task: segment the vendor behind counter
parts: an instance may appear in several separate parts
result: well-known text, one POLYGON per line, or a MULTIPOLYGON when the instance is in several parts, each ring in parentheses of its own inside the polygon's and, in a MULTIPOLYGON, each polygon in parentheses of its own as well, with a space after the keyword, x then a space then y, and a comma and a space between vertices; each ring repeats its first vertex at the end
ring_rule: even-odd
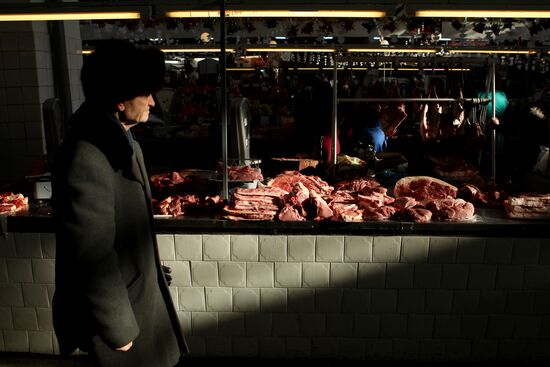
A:
POLYGON ((376 107, 369 104, 363 103, 356 106, 354 113, 348 116, 341 128, 340 138, 342 142, 342 152, 349 155, 356 155, 359 150, 364 149, 369 145, 373 146, 376 153, 384 151, 387 146, 387 138, 382 129, 378 111, 376 107))

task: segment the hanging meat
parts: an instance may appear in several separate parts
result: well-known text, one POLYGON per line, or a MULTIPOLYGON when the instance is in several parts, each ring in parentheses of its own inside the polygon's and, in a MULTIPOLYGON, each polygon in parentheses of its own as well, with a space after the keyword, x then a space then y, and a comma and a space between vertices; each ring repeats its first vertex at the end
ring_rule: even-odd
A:
POLYGON ((464 123, 465 117, 462 88, 458 85, 451 87, 448 93, 449 97, 455 99, 448 108, 443 109, 443 112, 438 132, 438 138, 444 139, 453 137, 459 134, 464 123))
MULTIPOLYGON (((441 121, 442 109, 442 105, 438 102, 429 102, 424 105, 424 108, 421 114, 420 128, 420 132, 422 140, 427 141, 437 139, 439 135, 439 129, 441 121)), ((438 98, 436 90, 432 87, 430 90, 428 97, 431 98, 438 98)))
POLYGON ((452 102, 451 107, 452 124, 455 132, 457 132, 462 126, 464 122, 465 118, 465 111, 463 99, 463 94, 462 87, 458 86, 456 89, 452 89, 450 94, 451 98, 460 99, 457 101, 452 102))
MULTIPOLYGON (((382 128, 386 137, 395 135, 397 129, 402 122, 406 119, 407 115, 405 111, 405 105, 402 101, 401 103, 385 103, 381 105, 381 110, 379 116, 382 128)), ((392 82, 388 87, 386 91, 386 98, 400 98, 399 88, 396 82, 392 82)))

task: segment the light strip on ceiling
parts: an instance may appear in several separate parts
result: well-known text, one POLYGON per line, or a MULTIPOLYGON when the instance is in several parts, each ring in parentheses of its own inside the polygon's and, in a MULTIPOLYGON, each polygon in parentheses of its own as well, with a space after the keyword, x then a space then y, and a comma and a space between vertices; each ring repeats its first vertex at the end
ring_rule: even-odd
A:
POLYGON ((441 10, 432 9, 428 10, 419 10, 415 12, 416 17, 449 17, 453 18, 458 17, 481 18, 550 18, 550 11, 540 10, 441 10))
POLYGON ((449 50, 449 53, 456 54, 534 54, 537 52, 533 50, 493 50, 485 49, 473 50, 475 49, 461 50, 456 49, 454 50, 449 50))
MULTIPOLYGON (((161 48, 161 52, 162 51, 166 53, 196 53, 215 52, 221 52, 221 48, 161 48)), ((231 52, 232 54, 236 50, 229 48, 225 50, 227 51, 225 52, 231 52)))
MULTIPOLYGON (((372 10, 315 10, 311 11, 291 10, 228 10, 224 13, 226 17, 243 18, 279 17, 304 18, 354 18, 379 18, 387 16, 384 11, 372 10)), ((201 18, 220 17, 220 12, 216 10, 177 10, 165 12, 167 17, 182 18, 201 18)))
POLYGON ((226 68, 227 71, 253 71, 257 70, 254 68, 250 68, 244 67, 242 68, 226 68))
POLYGON ((56 12, 54 13, 31 13, 25 14, 21 13, 15 14, 0 14, 0 21, 34 21, 79 20, 99 20, 122 19, 139 19, 141 16, 140 12, 63 12, 56 12))
POLYGON ((220 12, 216 10, 189 10, 187 11, 172 11, 166 12, 166 17, 179 18, 220 18, 220 12))
MULTIPOLYGON (((169 48, 171 49, 165 48, 161 48, 161 52, 162 51, 166 53, 206 53, 210 52, 214 53, 217 52, 221 52, 220 48, 169 48)), ((89 54, 93 53, 93 50, 82 50, 81 53, 84 54, 89 54)), ((227 51, 225 52, 229 52, 231 53, 235 52, 235 50, 230 48, 225 50, 227 51)))
POLYGON ((333 48, 285 48, 265 47, 262 47, 258 48, 246 48, 246 51, 251 52, 317 52, 321 53, 325 52, 333 52, 336 50, 333 48))
MULTIPOLYGON (((330 70, 334 70, 334 68, 332 67, 301 67, 293 68, 291 67, 287 69, 290 71, 312 71, 325 70, 329 71, 330 70)), ((365 67, 352 68, 346 69, 348 68, 338 67, 337 70, 351 70, 349 69, 357 70, 369 70, 369 68, 365 67)))
POLYGON ((437 51, 434 49, 413 49, 403 48, 399 49, 393 48, 351 48, 346 51, 353 53, 362 53, 360 52, 367 53, 434 53, 437 51))
MULTIPOLYGON (((338 67, 337 70, 349 70, 353 71, 360 70, 376 70, 376 69, 384 71, 420 71, 420 68, 390 68, 384 67, 380 68, 372 67, 354 67, 348 66, 350 67, 338 67)), ((301 67, 295 68, 291 67, 287 70, 293 71, 297 70, 298 71, 304 71, 325 70, 333 70, 333 67, 301 67)), ((433 69, 427 68, 423 68, 422 71, 442 71, 446 70, 451 71, 470 71, 470 68, 448 68, 450 69, 440 68, 433 69)))

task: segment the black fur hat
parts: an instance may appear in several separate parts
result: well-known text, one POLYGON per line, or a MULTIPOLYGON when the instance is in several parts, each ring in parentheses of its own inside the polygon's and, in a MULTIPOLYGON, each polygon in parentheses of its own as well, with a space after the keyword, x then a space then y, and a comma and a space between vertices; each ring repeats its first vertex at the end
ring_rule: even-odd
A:
POLYGON ((156 92, 161 89, 164 81, 165 64, 163 52, 155 48, 137 48, 129 42, 124 40, 109 40, 97 46, 93 53, 85 58, 81 73, 81 81, 86 101, 108 111, 115 111, 117 103, 132 99, 138 96, 145 96, 156 92))

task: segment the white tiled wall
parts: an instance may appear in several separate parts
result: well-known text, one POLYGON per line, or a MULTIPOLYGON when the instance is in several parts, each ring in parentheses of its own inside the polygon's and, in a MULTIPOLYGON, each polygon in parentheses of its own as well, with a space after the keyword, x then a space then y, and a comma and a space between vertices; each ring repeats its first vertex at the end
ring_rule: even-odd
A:
MULTIPOLYGON (((549 239, 519 239, 398 236, 380 237, 362 236, 174 235, 158 235, 160 254, 164 264, 171 267, 173 278, 171 293, 193 354, 199 356, 284 357, 365 359, 440 360, 540 360, 550 358, 550 268, 548 258, 550 243, 549 239)), ((0 237, 0 351, 57 353, 57 346, 50 313, 55 251, 53 234, 10 233, 7 237, 0 237)))
MULTIPOLYGON (((2 22, 0 28, 0 182, 11 182, 22 178, 30 173, 31 165, 34 160, 42 158, 45 152, 45 143, 43 130, 42 105, 44 101, 55 96, 49 33, 46 22, 2 22)), ((82 61, 80 34, 78 22, 65 22, 68 62, 73 109, 77 108, 83 100, 79 77, 82 61)))

